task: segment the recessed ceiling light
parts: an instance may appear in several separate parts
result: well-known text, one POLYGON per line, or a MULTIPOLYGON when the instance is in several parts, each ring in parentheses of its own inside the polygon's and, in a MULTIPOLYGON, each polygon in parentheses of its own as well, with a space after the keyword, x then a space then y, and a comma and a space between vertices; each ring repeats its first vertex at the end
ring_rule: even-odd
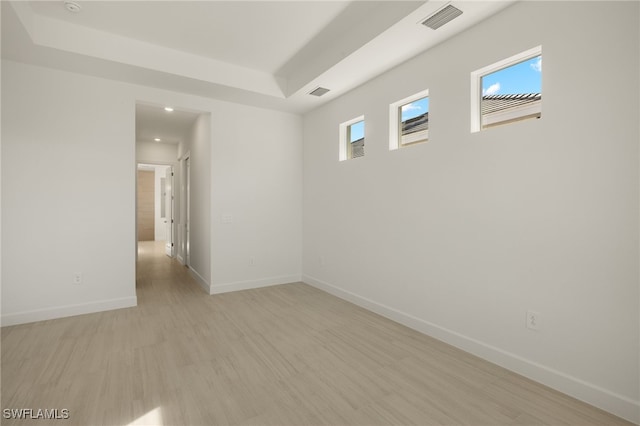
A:
POLYGON ((69 0, 65 0, 64 3, 65 7, 68 11, 73 13, 77 13, 81 11, 81 6, 77 3, 73 1, 69 0))
POLYGON ((159 138, 154 138, 154 141, 157 142, 161 142, 161 139, 159 138))
POLYGON ((167 112, 172 112, 175 110, 171 107, 167 107, 169 106, 165 107, 164 106, 164 110, 167 112))

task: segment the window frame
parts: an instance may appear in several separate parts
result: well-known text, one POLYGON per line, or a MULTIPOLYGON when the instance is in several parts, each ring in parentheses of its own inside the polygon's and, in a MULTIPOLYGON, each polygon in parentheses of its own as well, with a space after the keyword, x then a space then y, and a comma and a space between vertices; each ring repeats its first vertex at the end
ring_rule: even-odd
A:
MULTIPOLYGON (((365 115, 360 116, 352 119, 342 123, 339 126, 339 161, 343 161, 353 159, 351 150, 350 131, 351 126, 358 123, 362 121, 364 125, 364 130, 365 134, 363 137, 366 143, 366 128, 365 115)), ((359 156, 354 158, 360 158, 359 156)))
POLYGON ((391 103, 389 106, 389 151, 418 144, 427 142, 430 139, 417 141, 405 144, 401 144, 401 123, 402 117, 401 108, 408 104, 424 98, 429 98, 429 90, 426 89, 419 92, 395 102, 391 103))
MULTIPOLYGON (((470 107, 470 130, 472 134, 484 130, 482 127, 481 107, 482 99, 482 78, 485 76, 525 61, 542 55, 542 46, 540 45, 527 50, 474 71, 470 75, 471 104, 470 107)), ((510 121, 501 121, 493 125, 510 123, 510 121)))

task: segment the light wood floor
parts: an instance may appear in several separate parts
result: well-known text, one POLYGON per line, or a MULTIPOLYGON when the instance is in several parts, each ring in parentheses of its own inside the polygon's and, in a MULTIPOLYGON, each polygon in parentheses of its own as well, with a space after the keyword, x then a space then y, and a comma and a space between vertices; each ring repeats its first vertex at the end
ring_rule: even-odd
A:
POLYGON ((159 425, 223 425, 228 424, 279 425, 618 425, 629 424, 615 417, 301 283, 291 284, 213 296, 206 295, 182 267, 165 256, 161 245, 141 243, 138 270, 138 307, 134 308, 2 328, 2 408, 67 408, 71 419, 51 422, 3 420, 3 424, 116 425, 140 424, 159 425))

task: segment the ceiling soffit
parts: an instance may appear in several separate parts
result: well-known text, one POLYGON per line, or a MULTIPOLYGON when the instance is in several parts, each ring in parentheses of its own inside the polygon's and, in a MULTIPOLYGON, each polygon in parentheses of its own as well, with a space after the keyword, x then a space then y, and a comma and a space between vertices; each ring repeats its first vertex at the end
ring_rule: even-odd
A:
MULTIPOLYGON (((9 2, 27 36, 32 46, 4 46, 7 37, 3 34, 3 58, 6 50, 24 58, 47 57, 39 60, 53 67, 67 69, 77 63, 84 73, 192 93, 264 107, 299 112, 311 109, 357 86, 506 7, 514 1, 497 1, 452 2, 464 11, 460 17, 435 32, 419 24, 425 17, 449 3, 441 1, 341 1, 331 9, 325 9, 317 27, 303 34, 304 42, 290 43, 288 52, 280 50, 273 60, 259 59, 253 64, 248 59, 242 65, 214 57, 179 49, 179 45, 168 46, 120 34, 109 32, 98 26, 90 27, 36 12, 41 6, 36 1, 33 8, 29 2, 9 2), (331 91, 320 99, 306 94, 317 86, 329 87, 331 91)), ((269 40, 269 31, 258 33, 259 28, 247 28, 250 36, 238 42, 236 50, 243 51, 247 43, 259 36, 269 40)), ((296 15, 303 12, 298 6, 313 2, 269 2, 280 8, 296 3, 296 15)), ((125 9, 128 3, 159 3, 155 2, 108 2, 125 9)), ((227 18, 242 24, 243 16, 231 16, 227 18)), ((245 11, 254 2, 234 2, 245 3, 245 11)), ((5 29, 5 11, 3 7, 3 33, 5 29)), ((280 33, 274 30, 273 34, 276 40, 280 33)), ((223 4, 232 2, 204 2, 223 4)))

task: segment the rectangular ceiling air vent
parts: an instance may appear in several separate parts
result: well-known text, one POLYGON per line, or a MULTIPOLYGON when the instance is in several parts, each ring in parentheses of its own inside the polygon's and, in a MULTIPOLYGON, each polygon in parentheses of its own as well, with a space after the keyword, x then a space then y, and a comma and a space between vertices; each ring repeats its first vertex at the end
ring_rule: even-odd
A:
POLYGON ((434 30, 440 27, 454 19, 462 14, 463 12, 452 5, 448 5, 441 9, 423 21, 422 24, 434 30))
POLYGON ((318 87, 308 93, 311 95, 319 97, 325 94, 331 90, 326 88, 320 87, 318 87))

